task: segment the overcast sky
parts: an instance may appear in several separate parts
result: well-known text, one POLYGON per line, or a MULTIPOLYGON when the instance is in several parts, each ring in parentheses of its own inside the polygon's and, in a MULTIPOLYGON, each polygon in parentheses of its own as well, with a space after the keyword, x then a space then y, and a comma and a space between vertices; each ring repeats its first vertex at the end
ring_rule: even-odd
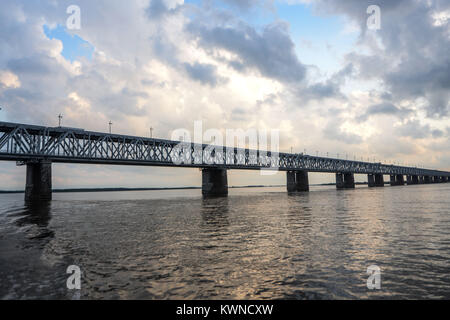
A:
MULTIPOLYGON (((107 132, 110 119, 115 133, 149 136, 149 128, 154 127, 154 137, 170 138, 172 131, 179 128, 193 129, 194 120, 203 120, 204 129, 280 129, 280 150, 315 154, 375 160, 450 170, 450 23, 450 1, 380 0, 286 0, 282 1, 260 0, 114 0, 58 1, 1 0, 0 16, 0 121, 6 121, 57 126, 59 113, 64 114, 63 125, 107 132), (73 3, 81 8, 81 30, 66 29, 67 7, 73 3), (367 30, 367 7, 374 4, 381 8, 380 30, 367 30)), ((200 185, 201 175, 197 169, 183 169, 54 164, 53 187, 125 186, 135 187, 200 185)), ((24 189, 25 168, 11 163, 0 163, 0 189, 24 189)), ((262 177, 256 172, 230 171, 230 185, 285 183, 285 176, 262 177)), ((333 180, 334 176, 314 174, 310 179, 313 183, 333 180)))

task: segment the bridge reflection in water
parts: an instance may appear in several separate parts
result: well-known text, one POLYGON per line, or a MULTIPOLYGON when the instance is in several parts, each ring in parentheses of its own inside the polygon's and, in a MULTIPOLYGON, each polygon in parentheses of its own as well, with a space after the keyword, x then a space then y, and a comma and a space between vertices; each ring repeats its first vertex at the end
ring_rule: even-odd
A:
POLYGON ((336 187, 340 189, 355 188, 354 174, 367 174, 369 187, 384 187, 384 175, 389 175, 391 186, 404 185, 406 175, 406 184, 434 183, 449 182, 450 172, 368 162, 309 156, 304 154, 274 153, 269 151, 233 148, 222 146, 211 147, 205 144, 201 145, 168 140, 87 131, 75 128, 35 126, 16 123, 0 122, 0 160, 15 161, 27 167, 25 195, 26 200, 50 200, 52 196, 52 173, 51 166, 53 162, 153 166, 202 168, 202 195, 207 196, 223 196, 228 194, 227 170, 232 169, 259 170, 274 170, 287 171, 287 192, 303 192, 309 190, 308 172, 327 172, 336 174, 336 187))

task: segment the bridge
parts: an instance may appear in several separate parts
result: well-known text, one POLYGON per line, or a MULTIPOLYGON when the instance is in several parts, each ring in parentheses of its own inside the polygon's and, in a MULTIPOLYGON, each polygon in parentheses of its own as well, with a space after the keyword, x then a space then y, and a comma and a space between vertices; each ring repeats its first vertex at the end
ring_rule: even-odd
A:
POLYGON ((49 127, 16 123, 0 122, 0 161, 16 161, 18 165, 26 165, 26 177, 25 200, 50 200, 52 196, 52 163, 81 163, 122 165, 183 167, 202 168, 202 195, 207 196, 224 196, 228 194, 227 171, 231 169, 260 170, 275 170, 286 171, 288 192, 302 192, 309 191, 308 172, 327 172, 336 174, 336 188, 341 189, 355 188, 354 174, 368 174, 368 187, 384 187, 384 175, 389 175, 391 186, 430 183, 449 182, 450 172, 403 166, 398 166, 372 162, 356 161, 289 153, 273 153, 269 151, 215 146, 160 139, 87 131, 78 128, 56 127, 49 127))

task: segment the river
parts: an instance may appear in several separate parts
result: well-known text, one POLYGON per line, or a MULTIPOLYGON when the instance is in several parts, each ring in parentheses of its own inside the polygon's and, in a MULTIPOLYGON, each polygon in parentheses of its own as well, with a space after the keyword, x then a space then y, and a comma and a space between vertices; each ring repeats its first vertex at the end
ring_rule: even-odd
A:
POLYGON ((312 186, 310 192, 288 195, 283 187, 230 189, 228 198, 202 199, 200 190, 134 191, 121 192, 55 193, 53 202, 25 205, 22 194, 0 194, 0 299, 398 299, 450 299, 450 183, 398 187, 371 188, 360 186, 353 190, 337 190, 332 186, 312 186), (65 284, 69 276, 66 272, 69 265, 77 265, 82 273, 80 290, 69 290, 65 284), (367 286, 367 268, 373 265, 380 267, 381 288, 369 290, 367 286))

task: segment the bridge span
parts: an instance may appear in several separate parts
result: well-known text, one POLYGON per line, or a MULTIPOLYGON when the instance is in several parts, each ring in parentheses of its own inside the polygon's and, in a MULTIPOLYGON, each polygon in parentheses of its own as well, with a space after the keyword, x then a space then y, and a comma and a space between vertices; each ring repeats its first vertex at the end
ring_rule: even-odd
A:
POLYGON ((52 163, 82 163, 149 166, 187 167, 202 168, 202 194, 206 196, 223 196, 228 194, 227 171, 231 169, 252 170, 275 170, 286 171, 288 192, 300 192, 309 191, 308 172, 327 172, 336 174, 336 187, 340 189, 355 188, 354 174, 368 174, 368 187, 384 187, 384 175, 389 175, 391 186, 409 184, 449 182, 450 172, 361 161, 356 161, 289 153, 273 153, 269 151, 244 149, 215 146, 186 143, 168 140, 88 131, 82 129, 61 127, 49 127, 16 123, 0 122, 0 161, 16 161, 18 165, 27 165, 25 200, 50 200, 52 196, 52 163))

